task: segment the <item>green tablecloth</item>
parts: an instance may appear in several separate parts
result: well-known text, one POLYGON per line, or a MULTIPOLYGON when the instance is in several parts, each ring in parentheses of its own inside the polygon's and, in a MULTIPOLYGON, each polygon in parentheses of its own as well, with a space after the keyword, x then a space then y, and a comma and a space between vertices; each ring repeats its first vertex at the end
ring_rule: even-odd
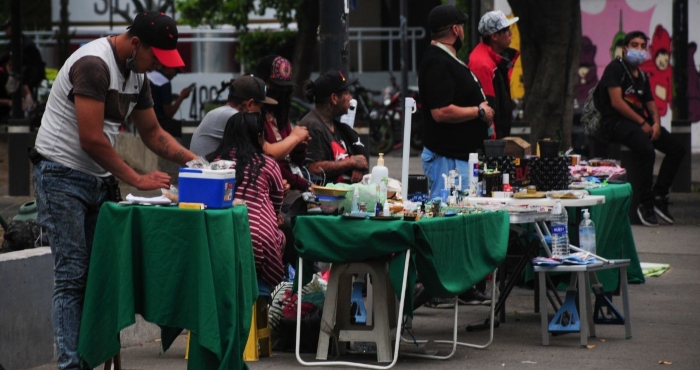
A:
MULTIPOLYGON (((466 290, 479 281, 503 262, 507 251, 509 220, 507 212, 485 213, 428 219, 412 222, 400 220, 390 221, 347 219, 341 217, 319 216, 301 216, 297 218, 294 231, 298 253, 307 261, 320 261, 337 263, 358 261, 385 256, 396 255, 390 262, 390 276, 395 291, 400 292, 406 250, 412 250, 408 284, 411 293, 417 271, 425 287, 436 296, 453 296, 466 290)), ((411 314, 412 294, 408 294, 406 301, 407 314, 411 314)))
MULTIPOLYGON (((632 188, 630 184, 625 184, 611 184, 605 187, 590 190, 590 195, 602 195, 606 197, 605 204, 590 207, 591 218, 595 225, 597 254, 606 259, 630 259, 630 264, 627 269, 628 283, 644 283, 645 279, 639 261, 628 215, 632 194, 632 188)), ((612 269, 596 272, 597 276, 603 284, 605 291, 616 291, 619 281, 618 270, 612 269)))
POLYGON ((120 349, 118 334, 120 330, 134 323, 136 312, 162 328, 162 346, 166 351, 184 327, 192 331, 188 369, 236 369, 247 368, 242 358, 251 325, 252 307, 258 294, 257 283, 246 207, 238 207, 222 210, 182 210, 175 207, 125 206, 108 203, 101 208, 95 234, 80 334, 79 354, 93 368, 114 356, 120 349))

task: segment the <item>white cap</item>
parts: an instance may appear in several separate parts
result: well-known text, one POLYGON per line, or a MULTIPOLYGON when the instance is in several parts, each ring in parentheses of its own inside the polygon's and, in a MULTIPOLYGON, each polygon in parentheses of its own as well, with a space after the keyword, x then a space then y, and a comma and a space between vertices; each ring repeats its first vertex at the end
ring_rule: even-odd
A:
POLYGON ((509 173, 503 173, 502 178, 502 184, 509 184, 509 173))
POLYGON ((470 153, 469 156, 469 161, 473 161, 478 162, 478 153, 470 153))

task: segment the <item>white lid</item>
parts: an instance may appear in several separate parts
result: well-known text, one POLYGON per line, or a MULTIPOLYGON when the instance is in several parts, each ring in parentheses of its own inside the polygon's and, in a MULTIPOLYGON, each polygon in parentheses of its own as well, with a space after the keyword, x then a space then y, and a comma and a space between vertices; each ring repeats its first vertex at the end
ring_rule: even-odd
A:
POLYGON ((502 177, 503 181, 502 179, 502 184, 509 184, 509 173, 503 173, 502 177))
POLYGON ((472 161, 478 162, 478 153, 470 153, 469 155, 469 159, 470 163, 472 161))

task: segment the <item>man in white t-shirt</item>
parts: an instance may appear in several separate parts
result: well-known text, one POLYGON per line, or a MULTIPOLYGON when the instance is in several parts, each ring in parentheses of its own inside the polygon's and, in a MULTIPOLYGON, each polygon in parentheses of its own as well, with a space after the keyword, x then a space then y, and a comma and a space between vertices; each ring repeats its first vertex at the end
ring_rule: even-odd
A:
POLYGON ((55 262, 55 283, 52 312, 57 354, 58 369, 83 369, 87 366, 78 355, 78 338, 92 244, 98 213, 103 202, 120 200, 117 178, 141 190, 152 190, 170 187, 170 175, 159 171, 143 174, 138 173, 120 158, 114 147, 121 123, 129 116, 146 146, 160 156, 183 165, 196 157, 160 127, 154 113, 149 83, 145 73, 159 68, 163 65, 175 68, 185 66, 176 48, 178 35, 176 23, 169 17, 160 12, 144 12, 138 14, 128 31, 120 35, 101 38, 84 45, 69 57, 59 72, 53 86, 36 140, 36 146, 30 152, 30 158, 34 164, 33 176, 38 208, 38 223, 49 230, 49 239, 55 262))

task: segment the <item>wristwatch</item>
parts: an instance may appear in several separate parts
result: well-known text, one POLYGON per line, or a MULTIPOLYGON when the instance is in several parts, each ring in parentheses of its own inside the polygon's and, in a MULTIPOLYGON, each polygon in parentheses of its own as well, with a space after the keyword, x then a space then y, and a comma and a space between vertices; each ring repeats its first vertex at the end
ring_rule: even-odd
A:
POLYGON ((479 118, 483 118, 485 114, 485 110, 481 107, 478 107, 478 116, 479 118))

